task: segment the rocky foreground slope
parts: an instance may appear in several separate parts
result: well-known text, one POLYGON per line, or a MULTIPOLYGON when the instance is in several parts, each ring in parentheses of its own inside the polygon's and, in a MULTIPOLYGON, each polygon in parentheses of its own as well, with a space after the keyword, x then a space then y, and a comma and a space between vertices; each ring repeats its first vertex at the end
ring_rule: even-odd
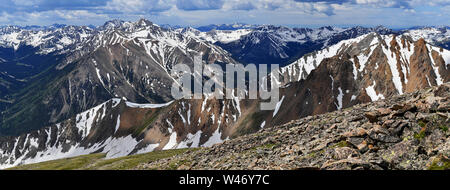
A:
POLYGON ((450 125, 450 83, 445 83, 441 86, 429 88, 416 92, 392 97, 392 98, 359 105, 342 110, 321 115, 311 116, 276 127, 264 129, 254 134, 239 137, 214 146, 210 148, 192 150, 173 157, 139 165, 136 169, 376 169, 450 169, 450 133, 448 129, 450 125))

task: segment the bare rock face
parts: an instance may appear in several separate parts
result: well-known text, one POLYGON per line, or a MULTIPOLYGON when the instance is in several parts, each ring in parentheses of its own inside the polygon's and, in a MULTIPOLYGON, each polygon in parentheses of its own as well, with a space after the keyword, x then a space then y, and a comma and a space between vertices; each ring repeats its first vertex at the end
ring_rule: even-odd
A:
POLYGON ((450 145, 450 130, 449 106, 450 102, 450 83, 444 83, 443 85, 366 104, 360 104, 347 109, 320 115, 310 116, 278 126, 271 128, 267 128, 257 133, 240 137, 209 148, 204 148, 187 152, 170 158, 142 164, 136 169, 166 169, 169 165, 181 169, 293 169, 358 170, 363 169, 378 170, 401 169, 411 170, 424 169, 449 169, 450 145))
POLYGON ((436 78, 436 76, 431 65, 431 59, 426 55, 429 55, 429 51, 426 46, 426 42, 422 39, 421 39, 414 44, 414 53, 411 57, 411 61, 410 65, 411 71, 410 77, 411 83, 407 84, 407 87, 406 87, 408 91, 412 91, 416 88, 419 87, 419 88, 427 85, 428 81, 432 84, 436 85, 436 80, 434 80, 430 81, 423 77, 424 73, 428 78, 428 74, 432 76, 432 78, 436 78), (420 85, 418 86, 414 85, 416 84, 420 85))
POLYGON ((351 61, 353 69, 352 75, 355 81, 361 81, 364 88, 373 85, 374 91, 385 96, 396 94, 401 94, 405 92, 412 92, 417 88, 438 85, 448 81, 448 66, 450 58, 449 51, 444 49, 432 46, 428 44, 422 39, 414 41, 408 36, 384 35, 379 35, 375 33, 371 33, 351 40, 345 40, 329 48, 306 55, 292 64, 282 69, 282 74, 284 78, 284 84, 295 81, 305 80, 310 73, 317 68, 326 58, 330 58, 335 56, 340 59, 351 61))
POLYGON ((282 68, 281 72, 285 87, 282 91, 287 100, 282 102, 280 112, 275 118, 266 120, 266 126, 279 125, 303 117, 347 108, 357 104, 380 100, 394 96, 441 84, 449 81, 450 52, 446 50, 429 45, 422 38, 414 42, 409 36, 381 35, 372 33, 350 40, 345 40, 335 45, 325 49, 305 56, 287 67, 282 68))

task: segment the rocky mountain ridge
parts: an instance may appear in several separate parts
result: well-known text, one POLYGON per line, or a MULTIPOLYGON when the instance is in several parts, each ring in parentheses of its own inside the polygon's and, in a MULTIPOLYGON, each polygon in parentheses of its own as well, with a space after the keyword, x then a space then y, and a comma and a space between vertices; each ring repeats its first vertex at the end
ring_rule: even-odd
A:
POLYGON ((75 48, 63 55, 30 83, 14 92, 9 98, 7 104, 0 114, 1 128, 0 133, 7 134, 18 134, 59 122, 81 112, 103 103, 113 98, 125 98, 133 102, 142 103, 165 103, 172 99, 170 91, 171 86, 176 77, 170 74, 171 68, 180 63, 184 63, 193 67, 194 55, 202 54, 202 63, 207 64, 215 63, 222 64, 231 64, 236 63, 226 51, 214 45, 180 34, 175 31, 163 29, 147 20, 142 19, 136 22, 126 22, 118 21, 108 22, 93 35, 82 42, 77 44, 75 48), (38 117, 40 122, 34 121, 38 117), (17 126, 27 126, 22 128, 17 126))
POLYGON ((315 51, 320 50, 335 44, 343 40, 351 39, 372 32, 376 32, 380 34, 391 34, 393 31, 383 27, 368 28, 360 27, 346 28, 330 27, 322 27, 314 29, 306 28, 291 28, 280 26, 262 26, 252 29, 251 33, 244 35, 238 40, 226 43, 218 42, 216 44, 231 53, 236 60, 245 64, 280 64, 280 66, 284 66, 298 59, 304 55, 315 51))
POLYGON ((450 51, 429 45, 424 40, 414 41, 407 36, 383 35, 372 33, 356 38, 342 41, 335 45, 320 51, 306 55, 296 62, 281 69, 282 78, 280 80, 280 85, 284 86, 281 90, 280 101, 276 113, 268 112, 262 112, 260 123, 264 123, 266 127, 281 125, 290 121, 311 115, 321 114, 332 111, 343 109, 359 104, 383 99, 424 88, 439 85, 450 81, 449 77, 450 61, 450 51))
POLYGON ((207 147, 222 142, 235 136, 239 136, 241 128, 236 123, 242 122, 242 117, 251 113, 250 108, 256 107, 254 103, 239 102, 238 98, 231 100, 217 100, 213 99, 173 101, 165 104, 139 104, 120 99, 113 99, 88 110, 62 122, 29 133, 14 137, 0 137, 0 167, 5 168, 20 165, 101 152, 106 154, 106 158, 114 158, 134 154, 149 152, 156 150, 163 150, 181 148, 207 147))
POLYGON ((434 87, 365 104, 360 104, 350 108, 321 115, 310 116, 271 128, 266 128, 256 133, 239 137, 211 147, 198 150, 193 150, 173 157, 139 165, 136 169, 223 169, 227 170, 242 169, 280 169, 291 170, 295 169, 340 170, 384 170, 401 169, 405 170, 430 169, 450 169, 450 114, 450 83, 445 83, 438 87, 434 87))
MULTIPOLYGON (((381 35, 377 33, 369 33, 347 40, 342 40, 321 50, 306 55, 281 70, 281 94, 275 110, 269 111, 260 110, 259 103, 263 100, 216 100, 205 97, 201 100, 181 100, 160 106, 156 104, 171 102, 170 87, 176 76, 169 75, 171 67, 178 63, 193 64, 193 55, 202 54, 202 63, 236 64, 230 53, 206 40, 177 31, 164 29, 148 21, 126 22, 116 20, 107 23, 94 35, 75 47, 75 51, 65 53, 35 83, 22 89, 14 99, 0 99, 0 103, 12 106, 1 112, 2 131, 9 136, 0 139, 1 165, 5 167, 104 151, 108 157, 120 156, 169 148, 209 146, 219 142, 287 123, 305 117, 343 109, 359 104, 382 99, 449 82, 450 54, 448 50, 427 44, 423 39, 415 40, 407 35, 381 35)), ((0 85, 10 85, 9 80, 14 78, 6 73, 1 73, 7 80, 0 80, 0 85)), ((323 27, 323 31, 336 29, 323 27)), ((272 30, 272 27, 266 26, 265 30, 272 30)), ((254 32, 238 37, 244 38, 254 32)), ((280 40, 291 35, 285 34, 280 40)), ((190 29, 183 32, 194 31, 190 29)))
MULTIPOLYGON (((397 88, 392 70, 394 63, 398 73, 402 73, 402 66, 408 69, 401 78, 406 79, 423 88, 438 85, 437 71, 443 83, 448 82, 448 68, 446 52, 425 43, 421 40, 415 42, 405 37, 397 36, 380 35, 373 33, 350 40, 344 41, 321 52, 317 52, 302 58, 305 62, 297 62, 291 65, 290 72, 288 67, 281 70, 287 80, 282 84, 280 100, 275 111, 262 111, 259 107, 260 100, 216 100, 212 99, 175 101, 169 105, 148 110, 148 106, 130 103, 124 105, 135 107, 131 109, 124 109, 103 117, 104 112, 110 112, 119 108, 105 107, 98 107, 62 123, 68 123, 59 131, 75 131, 68 136, 61 138, 61 144, 46 144, 45 136, 49 136, 47 128, 41 130, 42 137, 36 139, 41 143, 36 143, 35 135, 27 134, 3 141, 4 165, 15 165, 23 163, 31 163, 38 159, 45 160, 55 159, 51 155, 44 154, 49 150, 57 150, 57 154, 65 157, 98 152, 103 152, 109 154, 126 155, 144 151, 160 150, 166 148, 175 148, 208 146, 267 128, 284 124, 296 119, 343 109, 359 104, 383 99, 409 92, 414 90, 406 88, 408 83, 401 83, 401 88, 397 88), (305 78, 289 77, 293 72, 294 66, 304 70, 311 63, 309 72, 299 75, 305 78), (115 145, 114 141, 126 144, 126 146, 115 145), (414 61, 415 57, 420 57, 420 64, 414 61), (415 72, 416 80, 408 76, 415 72), (102 131, 101 135, 93 138, 98 131, 102 131), (64 144, 66 137, 73 140, 64 144), (402 58, 395 61, 390 58, 397 57, 402 58), (92 122, 92 118, 97 118, 98 122, 92 122), (127 128, 122 134, 120 128, 127 128), (89 129, 81 132, 80 128, 89 129), (109 147, 118 146, 114 150, 109 147), (114 128, 119 133, 112 132, 114 128), (61 146, 67 147, 64 151, 61 146), (73 154, 72 149, 77 150, 73 154), (368 57, 363 60, 362 56, 368 57)), ((112 101, 121 102, 117 99, 112 101)))

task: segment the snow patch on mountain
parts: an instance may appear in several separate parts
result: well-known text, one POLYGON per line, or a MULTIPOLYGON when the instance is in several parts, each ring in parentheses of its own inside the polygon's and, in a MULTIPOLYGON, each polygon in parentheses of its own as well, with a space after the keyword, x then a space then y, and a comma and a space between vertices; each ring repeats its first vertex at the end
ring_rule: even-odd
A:
MULTIPOLYGON (((432 27, 427 27, 423 28, 410 30, 405 31, 403 34, 404 35, 410 36, 416 41, 422 38, 426 41, 432 44, 435 44, 443 42, 450 41, 450 29, 444 27, 440 28, 432 27)), ((448 49, 450 47, 444 47, 448 49)))
POLYGON ((36 29, 29 29, 24 27, 12 26, 0 27, 0 46, 7 48, 13 48, 16 52, 22 45, 30 46, 35 48, 39 48, 38 53, 43 54, 54 53, 52 52, 59 51, 62 53, 66 51, 73 45, 82 42, 95 33, 94 30, 88 27, 80 26, 66 26, 57 28, 51 27, 46 27, 35 30, 36 29))
POLYGON ((140 104, 129 102, 127 100, 126 104, 128 107, 135 108, 158 108, 165 107, 173 103, 173 101, 167 102, 169 103, 159 104, 140 104))
POLYGON ((250 29, 228 30, 214 30, 207 32, 202 32, 193 28, 185 28, 183 29, 177 29, 176 31, 184 35, 199 39, 199 40, 206 41, 212 43, 220 42, 224 43, 228 43, 239 39, 243 36, 248 34, 253 31, 250 29))

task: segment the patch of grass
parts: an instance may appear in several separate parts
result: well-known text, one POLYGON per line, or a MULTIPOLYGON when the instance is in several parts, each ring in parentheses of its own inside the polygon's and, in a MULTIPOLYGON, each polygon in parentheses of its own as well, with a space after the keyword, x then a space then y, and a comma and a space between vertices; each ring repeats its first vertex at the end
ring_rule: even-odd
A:
POLYGON ((343 140, 331 146, 330 148, 335 148, 339 147, 340 148, 345 147, 349 147, 349 145, 347 141, 343 140))
POLYGON ((154 161, 161 159, 171 157, 185 152, 189 149, 176 149, 174 150, 156 151, 144 154, 133 155, 114 159, 107 160, 103 160, 95 164, 88 168, 86 169, 96 169, 123 170, 132 169, 142 163, 146 163, 154 161))
POLYGON ((426 125, 427 124, 423 121, 419 121, 418 124, 420 127, 424 128, 426 125))
POLYGON ((253 147, 252 150, 263 149, 271 149, 277 145, 278 144, 268 143, 270 144, 266 144, 259 146, 253 147))
POLYGON ((277 145, 275 144, 267 144, 263 146, 263 147, 267 149, 271 149, 275 146, 277 145))
POLYGON ((407 136, 403 138, 403 141, 408 141, 413 138, 412 137, 412 136, 407 136))
POLYGON ((127 170, 136 168, 139 164, 146 163, 154 161, 165 158, 171 157, 185 152, 190 149, 177 149, 173 150, 156 151, 148 153, 127 156, 111 159, 105 159, 106 154, 102 153, 93 154, 80 156, 71 158, 62 159, 33 164, 19 166, 9 169, 16 170, 103 170, 101 169, 110 170, 127 170))
POLYGON ((167 169, 172 170, 174 170, 179 169, 177 168, 183 165, 188 164, 188 166, 191 162, 188 160, 178 160, 180 161, 175 161, 170 163, 167 169))
POLYGON ((39 163, 26 165, 23 165, 12 168, 9 169, 14 170, 72 170, 82 168, 100 159, 104 158, 106 154, 102 153, 98 153, 96 154, 92 154, 75 157, 56 160, 39 163))
POLYGON ((325 153, 325 149, 322 149, 322 150, 309 153, 307 156, 308 157, 313 158, 321 154, 325 153))
POLYGON ((429 167, 428 169, 431 170, 450 170, 450 162, 449 160, 445 160, 438 158, 439 159, 434 159, 432 163, 429 167))
POLYGON ((419 140, 423 139, 426 135, 425 133, 426 129, 427 123, 426 123, 423 121, 419 121, 418 124, 421 128, 421 131, 419 133, 415 133, 414 136, 414 138, 419 140))
POLYGON ((442 130, 442 131, 447 132, 449 128, 450 127, 442 125, 438 127, 442 130))
POLYGON ((418 133, 415 133, 414 136, 414 138, 420 140, 424 138, 425 136, 425 132, 426 131, 422 130, 418 133))
POLYGON ((312 152, 307 155, 307 156, 312 158, 316 156, 316 152, 312 152))

